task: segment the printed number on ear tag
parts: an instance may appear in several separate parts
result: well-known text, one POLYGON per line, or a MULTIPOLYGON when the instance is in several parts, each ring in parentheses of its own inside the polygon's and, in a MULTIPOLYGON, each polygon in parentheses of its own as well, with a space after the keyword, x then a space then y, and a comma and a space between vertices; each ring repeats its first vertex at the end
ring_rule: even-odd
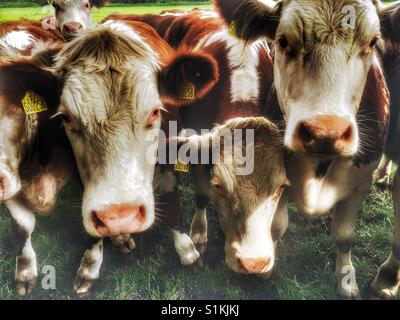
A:
POLYGON ((195 98, 195 87, 192 83, 188 82, 181 88, 181 90, 179 93, 179 98, 181 99, 190 100, 194 100, 195 98))
POLYGON ((22 101, 22 105, 26 114, 28 115, 42 112, 47 110, 47 106, 45 101, 44 98, 32 91, 27 91, 22 101))
POLYGON ((175 164, 174 167, 174 171, 186 173, 188 173, 190 168, 190 164, 185 164, 179 161, 179 159, 178 159, 175 164))

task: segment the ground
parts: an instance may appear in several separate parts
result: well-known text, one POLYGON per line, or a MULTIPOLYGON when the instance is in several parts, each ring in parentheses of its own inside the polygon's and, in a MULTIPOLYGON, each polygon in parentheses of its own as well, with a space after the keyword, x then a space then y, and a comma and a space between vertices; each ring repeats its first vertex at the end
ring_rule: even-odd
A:
MULTIPOLYGON (((269 281, 251 276, 241 276, 230 271, 223 262, 223 237, 217 221, 216 215, 211 207, 209 214, 210 226, 210 239, 209 248, 204 259, 206 263, 205 270, 197 273, 181 266, 173 246, 172 237, 166 228, 160 223, 141 237, 140 249, 128 255, 121 254, 110 245, 106 246, 104 263, 101 270, 101 277, 89 298, 94 299, 335 299, 335 247, 329 236, 330 217, 312 221, 305 219, 298 215, 295 208, 290 206, 290 225, 287 233, 278 246, 278 258, 273 276, 269 281)), ((29 298, 36 299, 72 299, 79 298, 72 292, 72 283, 82 255, 85 249, 86 237, 81 223, 79 194, 75 186, 69 186, 63 193, 55 212, 48 218, 38 217, 36 229, 33 236, 33 245, 38 255, 39 271, 46 265, 54 266, 56 271, 56 290, 43 290, 39 281, 29 298)), ((376 273, 377 269, 389 254, 391 237, 393 233, 393 212, 390 193, 382 194, 373 191, 363 207, 357 227, 353 256, 360 287, 372 280, 376 273)), ((14 275, 16 244, 10 229, 10 220, 4 207, 0 206, 0 299, 16 299, 12 280, 14 275)), ((189 177, 183 174, 180 193, 185 215, 185 224, 188 229, 194 210, 194 199, 189 177)), ((0 21, 10 20, 25 17, 38 19, 42 16, 40 8, 11 8, 0 10, 0 21)), ((95 19, 99 20, 110 13, 117 11, 130 12, 157 12, 175 7, 138 7, 109 7, 95 12, 95 19)))

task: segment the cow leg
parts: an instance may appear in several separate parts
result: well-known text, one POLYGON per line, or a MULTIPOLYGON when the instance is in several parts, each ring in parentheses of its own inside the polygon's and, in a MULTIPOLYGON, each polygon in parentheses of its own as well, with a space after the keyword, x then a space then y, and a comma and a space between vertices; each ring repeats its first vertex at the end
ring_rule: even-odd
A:
POLYGON ((103 239, 95 241, 97 242, 90 248, 86 250, 80 264, 75 281, 74 280, 73 288, 76 293, 81 294, 87 293, 91 289, 93 282, 99 278, 100 267, 101 267, 103 260, 103 239))
POLYGON ((400 283, 400 175, 399 170, 397 170, 394 183, 393 192, 393 197, 395 216, 395 231, 393 239, 392 251, 390 256, 380 268, 379 268, 377 276, 371 285, 368 292, 369 298, 376 298, 391 299, 396 296, 400 283))
POLYGON ((166 225, 171 229, 175 248, 179 256, 182 265, 187 266, 192 265, 199 260, 200 256, 199 252, 196 250, 195 246, 190 238, 183 230, 182 213, 179 202, 179 196, 177 190, 177 179, 173 172, 167 170, 162 173, 159 184, 158 191, 161 193, 160 200, 161 211, 164 216, 166 225))
POLYGON ((134 250, 136 248, 136 244, 134 240, 130 234, 125 234, 127 235, 121 235, 116 237, 112 237, 110 238, 113 245, 118 248, 118 250, 122 253, 127 254, 134 250))
POLYGON ((390 184, 390 175, 393 165, 392 161, 385 155, 383 155, 383 156, 377 170, 376 169, 375 176, 376 185, 378 189, 378 190, 383 191, 389 190, 390 184))
POLYGON ((207 248, 208 238, 207 207, 209 203, 210 199, 210 179, 208 170, 204 166, 198 165, 200 166, 193 166, 193 177, 195 184, 196 206, 196 211, 193 218, 191 225, 190 233, 190 237, 198 250, 202 255, 207 248))
POLYGON ((358 213, 368 193, 357 190, 351 198, 338 204, 336 207, 335 213, 332 220, 331 233, 336 244, 337 252, 336 268, 337 286, 337 291, 338 295, 344 298, 358 298, 360 292, 356 280, 355 268, 353 267, 351 259, 351 250, 356 222, 358 213))
POLYGON ((22 201, 16 200, 8 200, 6 205, 11 215, 13 228, 15 231, 18 241, 18 253, 16 259, 16 267, 15 274, 16 290, 18 295, 24 296, 30 293, 34 285, 36 284, 38 276, 36 256, 31 241, 31 236, 35 226, 35 216, 34 212, 25 206, 22 201))

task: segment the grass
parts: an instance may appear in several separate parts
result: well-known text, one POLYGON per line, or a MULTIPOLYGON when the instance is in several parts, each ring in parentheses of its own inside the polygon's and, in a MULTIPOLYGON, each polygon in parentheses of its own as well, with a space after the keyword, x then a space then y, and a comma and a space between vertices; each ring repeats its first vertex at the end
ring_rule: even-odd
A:
MULTIPOLYGON (((140 249, 128 255, 119 254, 111 245, 106 246, 104 261, 101 271, 101 276, 89 298, 94 299, 335 299, 335 247, 329 236, 330 218, 312 221, 303 218, 296 213, 296 208, 290 206, 290 225, 285 237, 278 244, 278 258, 275 271, 269 281, 250 276, 241 276, 230 271, 223 262, 223 238, 213 207, 209 209, 210 231, 209 248, 204 258, 206 265, 204 272, 196 273, 181 266, 173 245, 172 238, 169 232, 163 225, 159 224, 142 236, 140 249)), ((72 290, 72 283, 82 255, 86 248, 85 243, 87 239, 81 221, 78 192, 76 186, 70 186, 63 193, 54 214, 48 218, 38 217, 36 230, 33 236, 33 245, 37 254, 40 272, 44 265, 54 265, 56 272, 56 290, 43 290, 39 282, 28 299, 77 299, 72 290)), ((393 229, 393 213, 390 194, 379 194, 373 191, 363 206, 356 232, 356 241, 353 251, 353 260, 358 273, 358 282, 361 287, 374 277, 377 269, 388 256, 393 229)), ((4 207, 0 206, 0 299, 16 299, 13 284, 13 277, 15 264, 16 244, 10 229, 10 220, 4 207)), ((183 175, 180 189, 181 201, 185 216, 185 225, 188 230, 195 206, 194 197, 189 178, 183 175)), ((129 13, 157 12, 177 7, 171 6, 136 6, 134 7, 107 7, 95 12, 94 17, 96 21, 113 12, 119 11, 129 13)), ((23 17, 37 19, 44 15, 39 8, 0 8, 0 21, 19 19, 23 17)), ((209 5, 197 5, 206 9, 209 5)), ((183 9, 190 6, 178 6, 183 9)))
MULTIPOLYGON (((116 12, 120 12, 128 14, 133 13, 139 14, 146 13, 154 13, 156 14, 162 11, 180 8, 181 9, 191 9, 195 7, 203 9, 207 9, 213 6, 209 4, 200 3, 195 5, 192 4, 175 6, 177 5, 159 5, 151 6, 147 5, 125 6, 108 6, 101 9, 93 9, 93 19, 97 22, 101 20, 105 17, 112 13, 116 12)), ((42 18, 51 14, 51 10, 41 7, 29 7, 27 8, 0 8, 0 23, 7 21, 13 20, 17 20, 23 18, 34 19, 38 20, 42 18)))

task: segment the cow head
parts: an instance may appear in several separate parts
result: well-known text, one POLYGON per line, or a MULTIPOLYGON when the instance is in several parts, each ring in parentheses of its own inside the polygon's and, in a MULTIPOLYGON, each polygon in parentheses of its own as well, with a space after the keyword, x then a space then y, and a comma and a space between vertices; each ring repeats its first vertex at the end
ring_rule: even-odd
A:
POLYGON ((92 25, 92 7, 100 8, 106 5, 107 0, 102 1, 90 0, 48 0, 49 4, 53 6, 55 11, 56 25, 57 29, 60 30, 66 40, 69 40, 83 30, 87 28, 92 25))
MULTIPOLYGON (((60 88, 56 77, 40 68, 34 61, 22 60, 18 61, 6 62, 0 64, 0 125, 1 129, 0 142, 0 202, 13 198, 21 189, 21 174, 22 168, 33 155, 37 155, 37 149, 40 148, 39 133, 39 128, 40 124, 49 119, 51 115, 57 112, 60 88), (43 110, 39 113, 31 113, 23 107, 23 102, 29 92, 33 93, 35 97, 45 98, 41 103, 46 106, 47 110, 43 110)), ((29 163, 29 170, 33 170, 31 161, 29 163)))
POLYGON ((161 111, 164 103, 174 106, 182 105, 180 88, 186 83, 190 82, 195 93, 193 100, 207 93, 216 80, 218 72, 215 60, 205 54, 191 52, 157 51, 147 43, 157 43, 155 30, 147 34, 147 39, 123 23, 113 23, 91 30, 67 44, 59 56, 55 68, 64 84, 59 114, 63 119, 68 137, 73 149, 84 187, 83 206, 82 210, 84 226, 91 236, 112 236, 144 231, 153 224, 155 216, 152 182, 156 158, 158 135, 161 122, 161 111))
POLYGON ((265 118, 237 118, 215 128, 210 135, 202 136, 190 136, 188 141, 202 147, 208 148, 216 143, 220 143, 220 159, 211 169, 211 188, 222 229, 225 235, 225 261, 231 269, 237 272, 247 274, 264 274, 271 271, 275 261, 275 242, 273 228, 273 221, 282 193, 287 182, 283 157, 283 142, 277 127, 265 118), (255 140, 250 146, 245 143, 225 143, 225 138, 233 135, 234 131, 241 131, 243 136, 247 130, 253 130, 255 140), (239 175, 237 169, 243 166, 241 156, 250 150, 249 146, 253 151, 254 169, 249 175, 239 175))
POLYGON ((263 36, 274 41, 275 56, 274 61, 274 81, 280 106, 286 120, 285 145, 291 151, 325 157, 340 156, 346 157, 354 155, 360 150, 359 133, 356 121, 356 117, 364 90, 368 73, 375 57, 374 48, 381 36, 379 11, 375 1, 343 0, 303 0, 297 1, 283 0, 278 2, 250 0, 216 0, 216 5, 224 18, 238 37, 249 41, 263 36))

